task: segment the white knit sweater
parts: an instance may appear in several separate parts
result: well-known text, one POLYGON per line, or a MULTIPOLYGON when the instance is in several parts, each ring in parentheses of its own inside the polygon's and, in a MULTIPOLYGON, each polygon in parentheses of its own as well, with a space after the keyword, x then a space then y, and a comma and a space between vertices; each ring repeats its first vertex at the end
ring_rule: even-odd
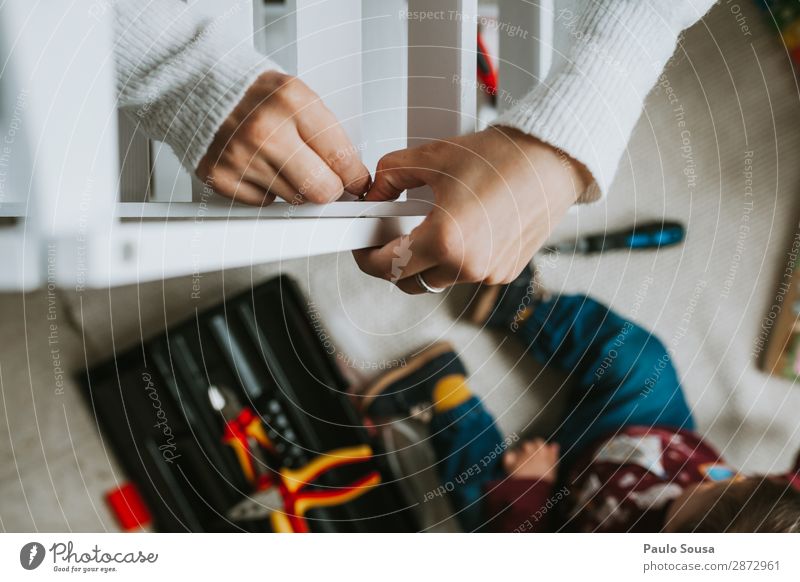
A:
POLYGON ((184 166, 193 173, 210 145, 219 127, 239 102, 248 88, 262 72, 280 68, 272 61, 256 52, 250 40, 229 36, 223 22, 199 18, 183 0, 117 0, 115 7, 115 57, 118 73, 118 90, 119 106, 153 138, 164 141, 170 145, 184 166))
MULTIPOLYGON (((498 119, 495 124, 514 127, 557 147, 587 166, 595 180, 580 201, 596 200, 607 192, 645 99, 675 49, 680 32, 701 18, 716 0, 586 0, 580 14, 556 13, 556 26, 566 26, 574 42, 563 67, 551 73, 548 78, 498 119)), ((152 137, 168 142, 187 168, 194 171, 220 126, 258 75, 278 66, 258 53, 245 40, 227 36, 218 22, 198 20, 182 0, 118 0, 115 5, 117 30, 115 55, 119 70, 118 85, 120 104, 152 137)))

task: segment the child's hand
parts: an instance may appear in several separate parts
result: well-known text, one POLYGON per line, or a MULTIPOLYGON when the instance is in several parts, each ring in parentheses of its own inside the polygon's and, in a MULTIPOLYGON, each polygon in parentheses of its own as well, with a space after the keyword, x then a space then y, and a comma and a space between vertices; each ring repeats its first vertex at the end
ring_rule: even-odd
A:
POLYGON ((539 479, 550 482, 555 482, 559 460, 560 446, 556 443, 547 444, 543 439, 537 439, 526 441, 517 449, 508 451, 504 454, 503 461, 504 470, 513 478, 534 479, 539 479))

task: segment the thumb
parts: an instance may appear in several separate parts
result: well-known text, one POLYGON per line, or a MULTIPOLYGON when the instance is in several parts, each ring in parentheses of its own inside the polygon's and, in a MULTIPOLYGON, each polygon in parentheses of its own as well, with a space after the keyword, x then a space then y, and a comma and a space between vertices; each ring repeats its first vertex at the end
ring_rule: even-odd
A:
POLYGON ((386 155, 380 160, 377 166, 374 181, 366 195, 365 199, 369 201, 379 201, 394 200, 405 190, 426 185, 434 174, 430 168, 424 167, 422 157, 418 149, 407 149, 393 152, 386 155))

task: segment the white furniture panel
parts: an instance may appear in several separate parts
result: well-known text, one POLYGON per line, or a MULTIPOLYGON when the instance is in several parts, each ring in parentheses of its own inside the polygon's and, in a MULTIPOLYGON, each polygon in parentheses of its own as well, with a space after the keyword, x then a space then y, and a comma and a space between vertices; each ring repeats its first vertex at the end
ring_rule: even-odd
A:
POLYGON ((334 113, 353 143, 357 145, 361 143, 362 83, 362 40, 361 0, 291 0, 288 5, 295 10, 296 27, 297 75, 317 93, 329 109, 334 113))
MULTIPOLYGON (((382 244, 419 223, 427 212, 429 192, 414 191, 407 201, 372 204, 341 201, 327 206, 276 204, 263 209, 239 205, 200 190, 165 146, 148 143, 128 125, 118 126, 112 53, 113 5, 92 0, 52 1, 7 0, 0 5, 0 57, 10 57, 0 80, 0 130, 6 131, 18 97, 23 95, 25 111, 11 154, 0 155, 0 243, 3 249, 0 289, 27 288, 46 283, 78 288, 112 285, 176 276, 382 244)), ((218 15, 242 38, 252 42, 315 89, 339 118, 371 168, 384 153, 473 130, 475 122, 477 0, 349 0, 286 0, 286 6, 205 0, 191 0, 194 9, 218 15), (417 18, 420 12, 441 14, 439 18, 417 18)), ((528 42, 501 45, 527 73, 527 83, 544 69, 535 44, 547 38, 543 31, 528 42)), ((545 31, 548 25, 541 17, 548 0, 532 4, 503 0, 501 14, 545 31)))
MULTIPOLYGON (((477 0, 409 0, 407 13, 408 27, 408 147, 421 145, 431 140, 441 139, 473 131, 477 124, 476 96, 477 28, 477 0)), ((408 198, 431 201, 434 196, 428 187, 414 189, 408 193, 408 198)))
POLYGON ((554 11, 559 0, 535 0, 531 1, 509 0, 499 0, 499 22, 507 24, 508 28, 499 34, 501 59, 498 74, 500 87, 497 103, 500 112, 510 107, 546 77, 550 70, 553 59, 554 27, 554 11), (511 25, 520 27, 519 33, 510 34, 511 25))
POLYGON ((48 267, 60 254, 79 254, 87 239, 97 236, 108 238, 116 201, 118 169, 117 114, 114 97, 114 68, 110 50, 112 29, 108 13, 95 15, 88 0, 63 3, 10 0, 0 5, 0 36, 9 65, 3 69, 4 94, 24 95, 24 104, 13 149, 15 158, 14 197, 24 201, 24 210, 10 229, 3 227, 4 249, 14 253, 14 257, 4 257, 2 286, 6 288, 26 288, 49 277, 48 267))
POLYGON ((383 155, 406 147, 408 88, 407 28, 402 17, 406 7, 406 0, 387 0, 371 1, 362 1, 362 64, 363 86, 362 139, 363 147, 362 158, 367 168, 374 168, 383 155))

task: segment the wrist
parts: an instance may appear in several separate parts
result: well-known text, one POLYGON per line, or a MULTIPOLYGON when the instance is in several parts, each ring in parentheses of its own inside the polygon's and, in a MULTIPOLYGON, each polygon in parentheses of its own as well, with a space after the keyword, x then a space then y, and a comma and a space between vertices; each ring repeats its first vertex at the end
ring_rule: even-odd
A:
POLYGON ((558 190, 568 196, 571 203, 575 203, 583 192, 585 192, 593 181, 593 177, 585 165, 573 158, 564 151, 516 128, 505 126, 495 126, 491 129, 497 130, 513 141, 516 146, 534 163, 538 166, 544 162, 552 169, 552 173, 557 177, 562 186, 558 190))
POLYGON ((274 69, 276 70, 269 70, 262 73, 257 77, 251 88, 255 86, 260 86, 265 89, 268 88, 274 91, 296 79, 293 75, 288 74, 280 70, 274 69))

